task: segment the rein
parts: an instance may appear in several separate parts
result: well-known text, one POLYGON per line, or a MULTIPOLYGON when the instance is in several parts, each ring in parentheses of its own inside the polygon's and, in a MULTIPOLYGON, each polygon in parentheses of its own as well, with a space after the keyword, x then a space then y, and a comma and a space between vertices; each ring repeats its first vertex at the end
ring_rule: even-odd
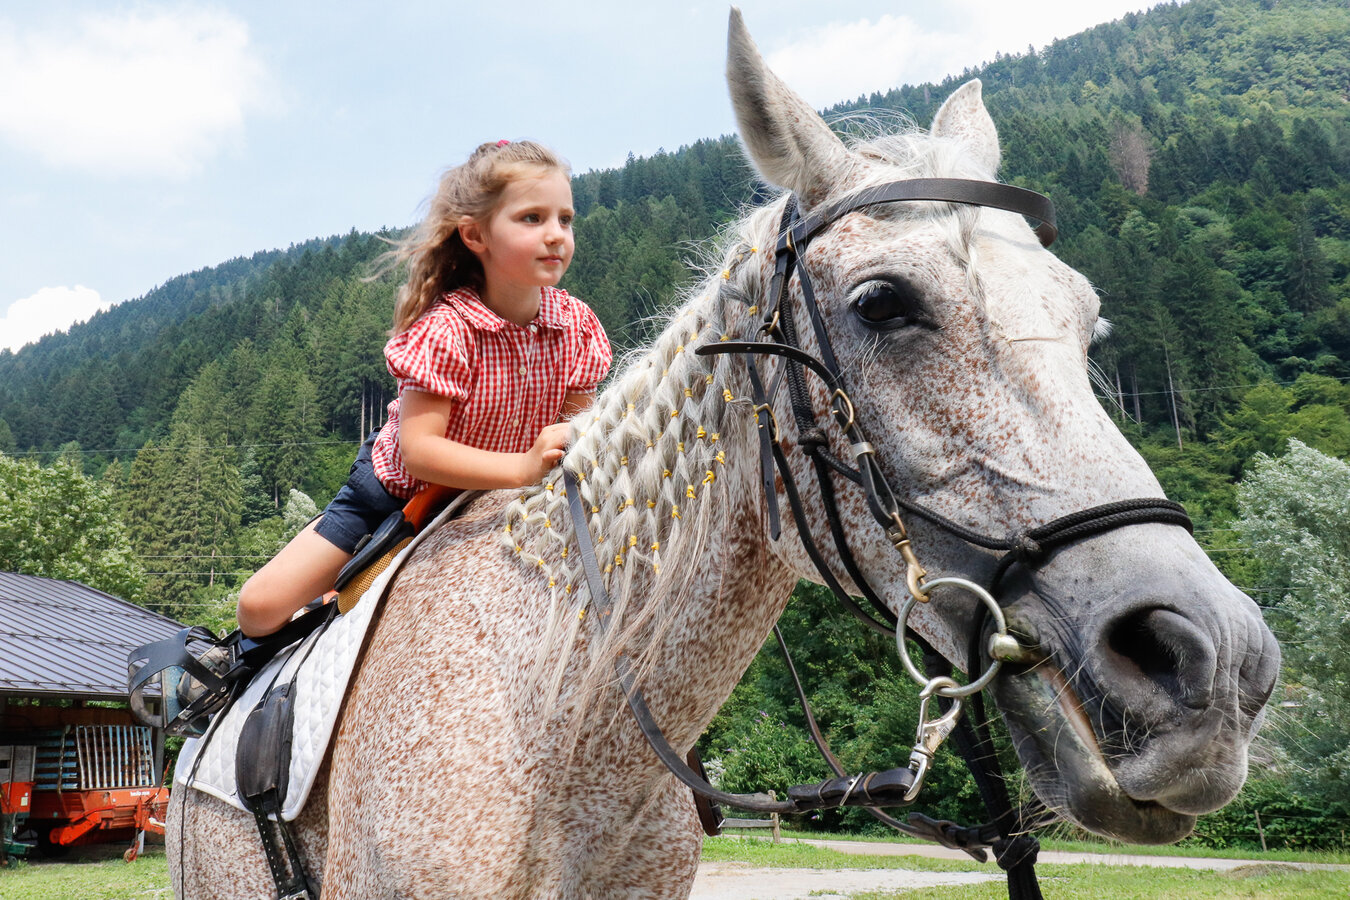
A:
MULTIPOLYGON (((1035 232, 1044 247, 1057 237, 1053 205, 1047 196, 995 182, 922 177, 859 190, 802 217, 795 196, 787 199, 775 248, 775 267, 757 339, 703 344, 697 355, 743 354, 758 426, 762 479, 772 540, 782 533, 774 475, 778 475, 804 549, 837 600, 871 630, 896 638, 900 659, 921 688, 920 723, 908 766, 883 772, 848 776, 822 739, 807 708, 813 738, 838 778, 789 788, 787 801, 776 801, 765 794, 740 795, 723 792, 699 777, 669 744, 649 712, 626 655, 615 660, 620 685, 641 730, 665 766, 697 794, 718 803, 761 812, 798 813, 816 809, 860 806, 893 827, 967 852, 983 861, 983 848, 993 847, 1001 867, 1007 869, 1012 900, 1041 898, 1033 870, 1038 844, 1026 831, 1045 823, 1047 811, 1039 804, 1013 811, 986 728, 961 720, 962 703, 969 697, 983 720, 980 694, 1005 663, 1027 662, 1030 650, 1009 634, 1001 607, 993 595, 1012 565, 1034 570, 1056 549, 1130 524, 1157 523, 1192 527, 1183 507, 1163 498, 1130 499, 1087 508, 1001 539, 981 534, 908 499, 896 496, 859 424, 803 259, 810 241, 846 214, 894 202, 937 201, 1002 209, 1038 220, 1035 232), (930 673, 919 672, 905 649, 906 620, 916 604, 928 602, 930 589, 942 586, 968 591, 980 599, 980 616, 972 633, 968 685, 951 679, 951 666, 920 639, 930 673), (781 357, 800 448, 811 459, 832 540, 844 570, 872 609, 866 611, 845 589, 808 531, 802 501, 781 441, 769 394, 754 362, 757 354, 781 357), (953 731, 993 820, 985 825, 968 828, 911 813, 904 824, 875 808, 907 806, 916 800, 936 750, 953 731), (868 509, 904 562, 909 597, 896 616, 869 583, 850 550, 836 500, 832 471, 863 488, 868 509), (962 577, 928 578, 913 549, 902 513, 915 515, 975 546, 1000 552, 988 589, 962 577), (830 415, 850 446, 853 466, 834 456, 810 398, 805 375, 807 369, 830 390, 830 415), (804 350, 787 288, 795 272, 818 352, 816 357, 804 350), (989 620, 996 624, 992 636, 983 639, 989 620)), ((613 608, 597 564, 576 475, 565 468, 566 495, 588 585, 603 630, 613 608)))

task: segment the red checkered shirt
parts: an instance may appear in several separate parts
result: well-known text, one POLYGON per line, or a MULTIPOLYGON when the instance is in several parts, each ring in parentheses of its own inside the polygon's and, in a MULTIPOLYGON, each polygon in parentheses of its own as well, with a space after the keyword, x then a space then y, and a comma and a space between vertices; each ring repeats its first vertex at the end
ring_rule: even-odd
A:
MULTIPOLYGON (((451 440, 493 452, 523 452, 530 448, 543 428, 558 420, 566 393, 592 393, 609 369, 612 358, 610 345, 599 319, 589 307, 563 290, 545 286, 538 315, 528 326, 520 326, 497 315, 469 288, 446 294, 406 330, 390 339, 384 350, 389 371, 396 379, 400 399, 407 390, 422 391, 454 399, 445 436, 451 440)), ((426 484, 408 474, 398 447, 399 399, 388 406, 388 420, 374 443, 372 458, 376 475, 391 494, 408 499, 426 484)))

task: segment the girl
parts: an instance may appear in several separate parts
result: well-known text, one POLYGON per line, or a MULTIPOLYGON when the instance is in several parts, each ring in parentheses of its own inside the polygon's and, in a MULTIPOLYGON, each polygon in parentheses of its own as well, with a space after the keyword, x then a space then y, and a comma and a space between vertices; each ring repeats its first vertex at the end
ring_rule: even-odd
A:
POLYGON ((599 320, 585 304, 556 287, 574 255, 569 168, 549 150, 533 141, 482 144, 466 163, 445 173, 422 224, 389 254, 395 263, 408 262, 410 273, 397 298, 392 337, 384 349, 389 371, 397 379, 398 396, 389 406, 387 423, 362 446, 347 481, 326 509, 241 588, 237 616, 242 631, 251 638, 276 631, 310 600, 329 591, 360 540, 428 483, 463 489, 515 488, 538 482, 562 457, 569 427, 564 420, 588 406, 611 361, 611 349, 599 320))

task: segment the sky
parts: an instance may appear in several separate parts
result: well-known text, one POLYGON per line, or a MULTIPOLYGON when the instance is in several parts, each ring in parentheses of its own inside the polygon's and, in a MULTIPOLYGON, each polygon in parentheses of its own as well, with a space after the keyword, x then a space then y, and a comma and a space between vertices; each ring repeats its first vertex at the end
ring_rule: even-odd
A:
MULTIPOLYGON (((440 174, 485 140, 534 138, 557 149, 579 174, 735 131, 723 73, 728 5, 601 0, 573 3, 383 0, 379 3, 284 0, 215 3, 96 0, 0 4, 0 348, 15 349, 190 271, 313 238, 413 224, 440 174)), ((1019 53, 1152 5, 1155 0, 944 0, 936 2, 858 0, 741 0, 747 27, 775 71, 819 110, 874 91, 944 79, 1004 54, 1019 53)))

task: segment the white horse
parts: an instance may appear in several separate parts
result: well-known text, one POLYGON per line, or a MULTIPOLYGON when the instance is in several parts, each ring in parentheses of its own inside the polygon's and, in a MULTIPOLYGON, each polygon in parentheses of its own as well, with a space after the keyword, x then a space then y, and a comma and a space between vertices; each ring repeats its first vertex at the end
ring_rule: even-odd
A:
MULTIPOLYGON (((576 427, 564 466, 582 474, 582 496, 614 608, 609 629, 597 628, 560 477, 523 491, 491 495, 432 537, 397 578, 348 697, 326 768, 295 830, 324 898, 683 897, 689 892, 702 842, 690 792, 658 762, 627 713, 612 670, 616 654, 631 657, 652 712, 679 753, 690 749, 752 660, 799 578, 818 579, 795 530, 827 531, 814 491, 806 490, 806 522, 785 521, 781 539, 769 537, 751 389, 742 358, 694 353, 709 342, 755 338, 772 273, 783 198, 749 214, 729 235, 720 268, 692 293, 651 347, 628 362, 576 427)), ((986 535, 1019 532, 1090 505, 1162 494, 1154 477, 1103 412, 1088 383, 1087 348, 1099 321, 1097 297, 1088 282, 1041 247, 1022 216, 977 206, 928 202, 891 204, 849 213, 823 230, 804 253, 822 315, 881 468, 895 493, 986 535)), ((1244 783, 1247 747, 1274 681, 1279 653, 1254 604, 1225 581, 1182 527, 1143 523, 1064 546, 1035 568, 1012 570, 1000 601, 1040 664, 1003 669, 993 687, 1036 794, 1066 819, 1129 842, 1168 842, 1189 833, 1196 815, 1224 806, 1244 783)), ((927 133, 902 133, 847 146, 765 66, 733 11, 727 72, 744 142, 763 178, 793 193, 805 214, 863 186, 933 175, 991 181, 999 168, 1000 146, 976 81, 949 97, 927 133)), ((273 893, 252 819, 194 790, 176 791, 167 834, 173 881, 184 897, 257 898, 273 893)), ((894 609, 906 599, 906 570, 853 485, 841 483, 838 502, 857 563, 894 609)), ((919 518, 909 523, 915 549, 930 573, 988 580, 996 557, 919 518)), ((947 657, 962 662, 971 617, 969 597, 937 590, 912 623, 947 657)), ((782 447, 795 447, 797 431, 783 391, 773 403, 782 447)), ((824 388, 812 381, 817 410, 829 402, 824 388)), ((795 475, 806 485, 806 462, 794 454, 795 475)), ((803 302, 796 277, 785 302, 803 302)), ((837 434, 833 452, 850 455, 837 434)))

